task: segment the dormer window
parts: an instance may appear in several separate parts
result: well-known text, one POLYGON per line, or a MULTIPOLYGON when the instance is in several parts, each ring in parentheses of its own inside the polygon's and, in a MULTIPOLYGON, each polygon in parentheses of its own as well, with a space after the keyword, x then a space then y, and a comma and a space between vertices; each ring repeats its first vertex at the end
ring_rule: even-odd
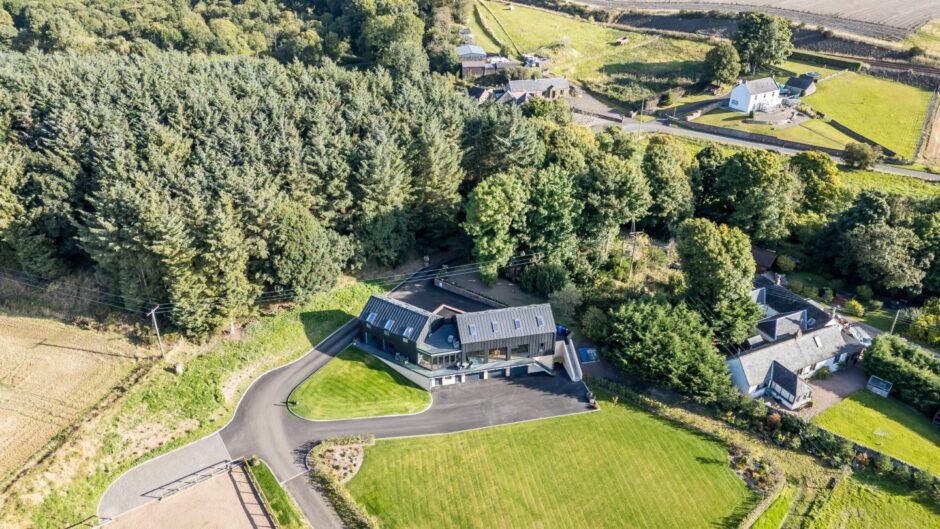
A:
POLYGON ((414 332, 414 328, 410 326, 406 328, 402 334, 403 338, 410 338, 412 333, 414 332))
POLYGON ((367 316, 365 321, 369 324, 374 324, 375 321, 377 317, 377 313, 375 312, 370 312, 367 316))
POLYGON ((385 331, 386 330, 389 331, 393 328, 394 324, 394 320, 388 319, 384 326, 385 331))

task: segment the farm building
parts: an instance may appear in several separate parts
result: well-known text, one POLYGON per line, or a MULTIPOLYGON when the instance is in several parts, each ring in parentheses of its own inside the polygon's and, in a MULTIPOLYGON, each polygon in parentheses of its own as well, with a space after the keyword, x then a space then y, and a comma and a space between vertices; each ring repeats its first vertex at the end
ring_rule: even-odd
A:
POLYGON ((482 61, 486 59, 487 55, 483 48, 477 45, 470 44, 467 44, 456 47, 456 49, 459 62, 470 61, 482 61))
POLYGON ((768 77, 760 79, 740 82, 732 89, 728 106, 733 110, 742 112, 761 111, 767 111, 779 107, 782 103, 779 84, 772 78, 768 77))
POLYGON ((534 98, 542 98, 554 100, 569 96, 575 95, 575 90, 568 80, 563 78, 543 78, 545 79, 522 80, 510 80, 505 87, 505 92, 499 100, 501 102, 519 104, 523 103, 534 98))
POLYGON ((812 396, 812 387, 804 381, 824 366, 834 372, 846 364, 855 364, 864 346, 835 318, 813 302, 803 299, 763 277, 758 277, 750 297, 764 309, 765 318, 757 323, 754 335, 748 340, 741 353, 727 361, 734 385, 742 392, 756 398, 768 395, 790 409, 796 409, 808 403, 812 396))
POLYGON ((816 92, 816 84, 812 79, 800 76, 802 77, 790 77, 784 86, 787 92, 790 97, 803 97, 811 95, 816 92))
POLYGON ((491 57, 484 60, 463 61, 461 64, 461 76, 465 79, 473 79, 484 76, 496 74, 511 69, 521 67, 520 63, 504 57, 491 57))
POLYGON ((443 307, 432 313, 398 300, 373 294, 359 316, 359 339, 363 348, 379 357, 418 385, 427 388, 495 377, 524 375, 532 373, 553 373, 555 359, 572 369, 569 362, 578 362, 571 339, 560 335, 549 304, 542 304, 466 313, 443 307))

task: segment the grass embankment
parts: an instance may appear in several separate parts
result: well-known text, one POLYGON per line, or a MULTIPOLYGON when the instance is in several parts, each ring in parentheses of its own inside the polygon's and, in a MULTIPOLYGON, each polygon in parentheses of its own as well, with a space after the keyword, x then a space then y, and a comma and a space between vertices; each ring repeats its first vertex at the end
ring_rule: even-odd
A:
POLYGON ((640 527, 655 528, 734 526, 758 501, 757 495, 749 490, 729 467, 727 447, 630 406, 604 401, 598 412, 447 435, 394 440, 381 440, 367 449, 364 466, 348 485, 351 494, 387 527, 529 528, 533 527, 570 528, 640 527))
POLYGON ((788 515, 793 504, 797 490, 795 486, 788 484, 770 506, 751 527, 750 529, 779 529, 788 515))
POLYGON ((816 119, 811 119, 799 124, 785 128, 781 128, 766 124, 745 123, 749 118, 747 114, 723 108, 714 110, 696 119, 695 122, 754 133, 767 135, 786 140, 835 149, 842 149, 847 144, 856 141, 822 120, 816 119))
POLYGON ((843 167, 840 171, 840 177, 842 186, 856 193, 865 190, 879 191, 914 198, 934 198, 940 195, 940 183, 931 182, 912 177, 896 174, 873 171, 847 169, 843 167))
MULTIPOLYGON (((633 103, 674 86, 692 84, 701 74, 701 63, 710 46, 704 43, 652 34, 624 31, 578 19, 517 5, 510 10, 507 4, 479 0, 481 7, 477 10, 496 38, 512 49, 511 42, 515 43, 522 53, 537 53, 551 58, 550 72, 587 84, 592 89, 622 104, 633 103), (627 39, 623 45, 617 43, 622 37, 627 39)), ((475 36, 484 32, 473 15, 470 23, 475 36)), ((487 51, 496 52, 488 38, 476 39, 487 51)))
POLYGON ((431 402, 430 393, 415 385, 374 356, 355 348, 350 347, 328 363, 295 389, 289 399, 298 403, 290 408, 300 416, 312 419, 338 419, 414 413, 427 409, 431 402))
POLYGON ((820 426, 854 441, 925 469, 940 476, 940 433, 931 424, 928 418, 894 399, 881 397, 867 391, 858 391, 817 417, 815 421, 820 426))
POLYGON ((875 478, 869 472, 844 477, 810 527, 814 529, 920 529, 937 527, 940 519, 940 508, 928 499, 912 495, 894 482, 875 478))
POLYGON ((271 470, 263 460, 257 459, 255 464, 249 467, 257 485, 270 506, 271 514, 275 519, 280 529, 303 529, 309 527, 299 509, 278 481, 271 470))
POLYGON ((132 466, 206 435, 222 426, 234 409, 239 397, 251 380, 267 370, 297 358, 359 311, 370 294, 383 289, 378 285, 356 283, 314 296, 308 303, 272 316, 264 316, 247 327, 239 341, 220 341, 208 349, 183 356, 171 354, 167 365, 177 362, 185 363, 185 372, 178 376, 165 369, 155 368, 108 413, 83 425, 49 461, 15 485, 3 507, 0 526, 49 528, 66 526, 95 513, 98 500, 110 482, 132 466))

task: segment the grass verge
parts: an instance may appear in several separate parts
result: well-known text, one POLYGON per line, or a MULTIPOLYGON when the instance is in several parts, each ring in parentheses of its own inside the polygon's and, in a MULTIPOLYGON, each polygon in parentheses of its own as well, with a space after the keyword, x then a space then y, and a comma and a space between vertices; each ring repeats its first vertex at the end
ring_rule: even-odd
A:
POLYGON ((365 465, 347 486, 352 495, 387 527, 531 528, 631 527, 666 528, 735 524, 752 509, 759 499, 729 468, 727 446, 633 407, 605 400, 597 412, 447 435, 382 441, 366 449, 365 465))
POLYGON ((867 391, 858 391, 817 417, 815 421, 818 425, 835 433, 861 444, 890 455, 936 474, 940 474, 940 435, 927 418, 894 399, 881 397, 867 391))
POLYGON ((745 123, 749 115, 728 109, 717 109, 698 118, 695 122, 716 126, 772 136, 780 139, 836 149, 842 149, 847 144, 856 141, 837 130, 822 120, 816 119, 811 119, 801 124, 785 128, 778 128, 771 125, 763 124, 745 123))
POLYGON ((301 512, 282 486, 278 483, 277 479, 264 461, 257 459, 249 468, 256 483, 267 502, 280 529, 303 529, 308 527, 301 512))
POLYGON ((937 527, 937 522, 940 517, 940 507, 926 499, 912 494, 893 482, 876 478, 869 471, 844 477, 839 484, 812 524, 812 529, 893 529, 920 528, 937 527))
POLYGON ((153 369, 108 412, 85 424, 41 467, 25 476, 14 485, 0 512, 0 526, 15 528, 21 527, 58 528, 72 524, 95 513, 98 500, 110 482, 133 466, 204 436, 222 426, 232 413, 239 397, 251 381, 266 370, 296 359, 359 311, 370 294, 384 290, 381 285, 354 283, 314 297, 305 304, 272 316, 265 316, 248 326, 239 341, 221 341, 206 350, 183 357, 171 355, 166 364, 153 369), (182 375, 174 375, 167 367, 180 361, 187 367, 182 375))
POLYGON ((795 499, 796 487, 792 485, 788 484, 774 501, 771 505, 751 527, 751 529, 779 529, 789 513, 795 499))
POLYGON ((297 402, 291 409, 302 417, 319 420, 366 417, 414 413, 427 409, 431 402, 430 393, 416 386, 374 356, 351 346, 345 350, 306 380, 291 393, 290 400, 297 402))

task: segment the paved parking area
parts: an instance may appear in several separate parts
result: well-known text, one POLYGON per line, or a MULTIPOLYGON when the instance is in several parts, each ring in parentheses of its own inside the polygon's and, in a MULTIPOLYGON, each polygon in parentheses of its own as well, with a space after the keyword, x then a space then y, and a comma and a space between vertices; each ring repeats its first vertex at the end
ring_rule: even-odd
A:
POLYGON ((809 420, 839 403, 849 395, 866 387, 867 378, 860 364, 834 373, 831 378, 824 380, 814 380, 808 381, 813 388, 813 407, 801 409, 798 414, 809 420))

